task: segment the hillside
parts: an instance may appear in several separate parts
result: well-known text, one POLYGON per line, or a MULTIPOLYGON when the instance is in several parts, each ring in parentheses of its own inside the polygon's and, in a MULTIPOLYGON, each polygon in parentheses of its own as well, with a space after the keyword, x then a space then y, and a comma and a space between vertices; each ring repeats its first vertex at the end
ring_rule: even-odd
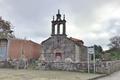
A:
POLYGON ((106 51, 105 51, 103 55, 103 56, 105 60, 120 60, 120 49, 111 49, 106 51))

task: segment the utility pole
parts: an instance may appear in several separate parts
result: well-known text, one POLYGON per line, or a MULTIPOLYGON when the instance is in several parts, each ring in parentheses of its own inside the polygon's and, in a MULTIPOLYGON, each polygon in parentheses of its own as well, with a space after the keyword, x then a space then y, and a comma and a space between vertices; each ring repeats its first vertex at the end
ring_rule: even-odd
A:
POLYGON ((90 73, 90 67, 89 64, 90 66, 90 61, 89 56, 90 58, 89 53, 88 51, 87 54, 87 59, 88 69, 88 73, 90 73))

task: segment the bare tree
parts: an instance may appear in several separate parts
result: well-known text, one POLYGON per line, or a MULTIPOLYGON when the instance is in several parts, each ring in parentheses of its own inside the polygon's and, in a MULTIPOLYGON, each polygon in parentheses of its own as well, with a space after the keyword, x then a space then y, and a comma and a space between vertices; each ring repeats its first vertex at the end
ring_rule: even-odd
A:
POLYGON ((115 36, 111 38, 110 39, 110 45, 109 43, 110 48, 120 49, 120 36, 115 36))

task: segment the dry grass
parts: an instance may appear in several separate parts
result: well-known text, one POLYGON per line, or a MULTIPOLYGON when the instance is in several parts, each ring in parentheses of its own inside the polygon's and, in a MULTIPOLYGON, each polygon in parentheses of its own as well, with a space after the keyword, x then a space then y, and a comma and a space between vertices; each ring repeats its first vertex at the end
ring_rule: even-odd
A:
POLYGON ((97 74, 96 75, 94 74, 81 73, 77 72, 73 72, 59 71, 50 71, 36 70, 22 70, 8 69, 0 69, 0 80, 86 80, 90 78, 96 77, 97 76, 101 76, 97 74))

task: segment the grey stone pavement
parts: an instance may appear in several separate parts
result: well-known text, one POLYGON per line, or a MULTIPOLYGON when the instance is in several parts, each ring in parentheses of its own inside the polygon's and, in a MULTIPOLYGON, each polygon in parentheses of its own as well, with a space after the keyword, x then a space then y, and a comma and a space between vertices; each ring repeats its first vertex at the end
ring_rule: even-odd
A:
POLYGON ((119 71, 117 72, 116 72, 108 76, 98 79, 96 80, 120 80, 120 71, 119 71))

